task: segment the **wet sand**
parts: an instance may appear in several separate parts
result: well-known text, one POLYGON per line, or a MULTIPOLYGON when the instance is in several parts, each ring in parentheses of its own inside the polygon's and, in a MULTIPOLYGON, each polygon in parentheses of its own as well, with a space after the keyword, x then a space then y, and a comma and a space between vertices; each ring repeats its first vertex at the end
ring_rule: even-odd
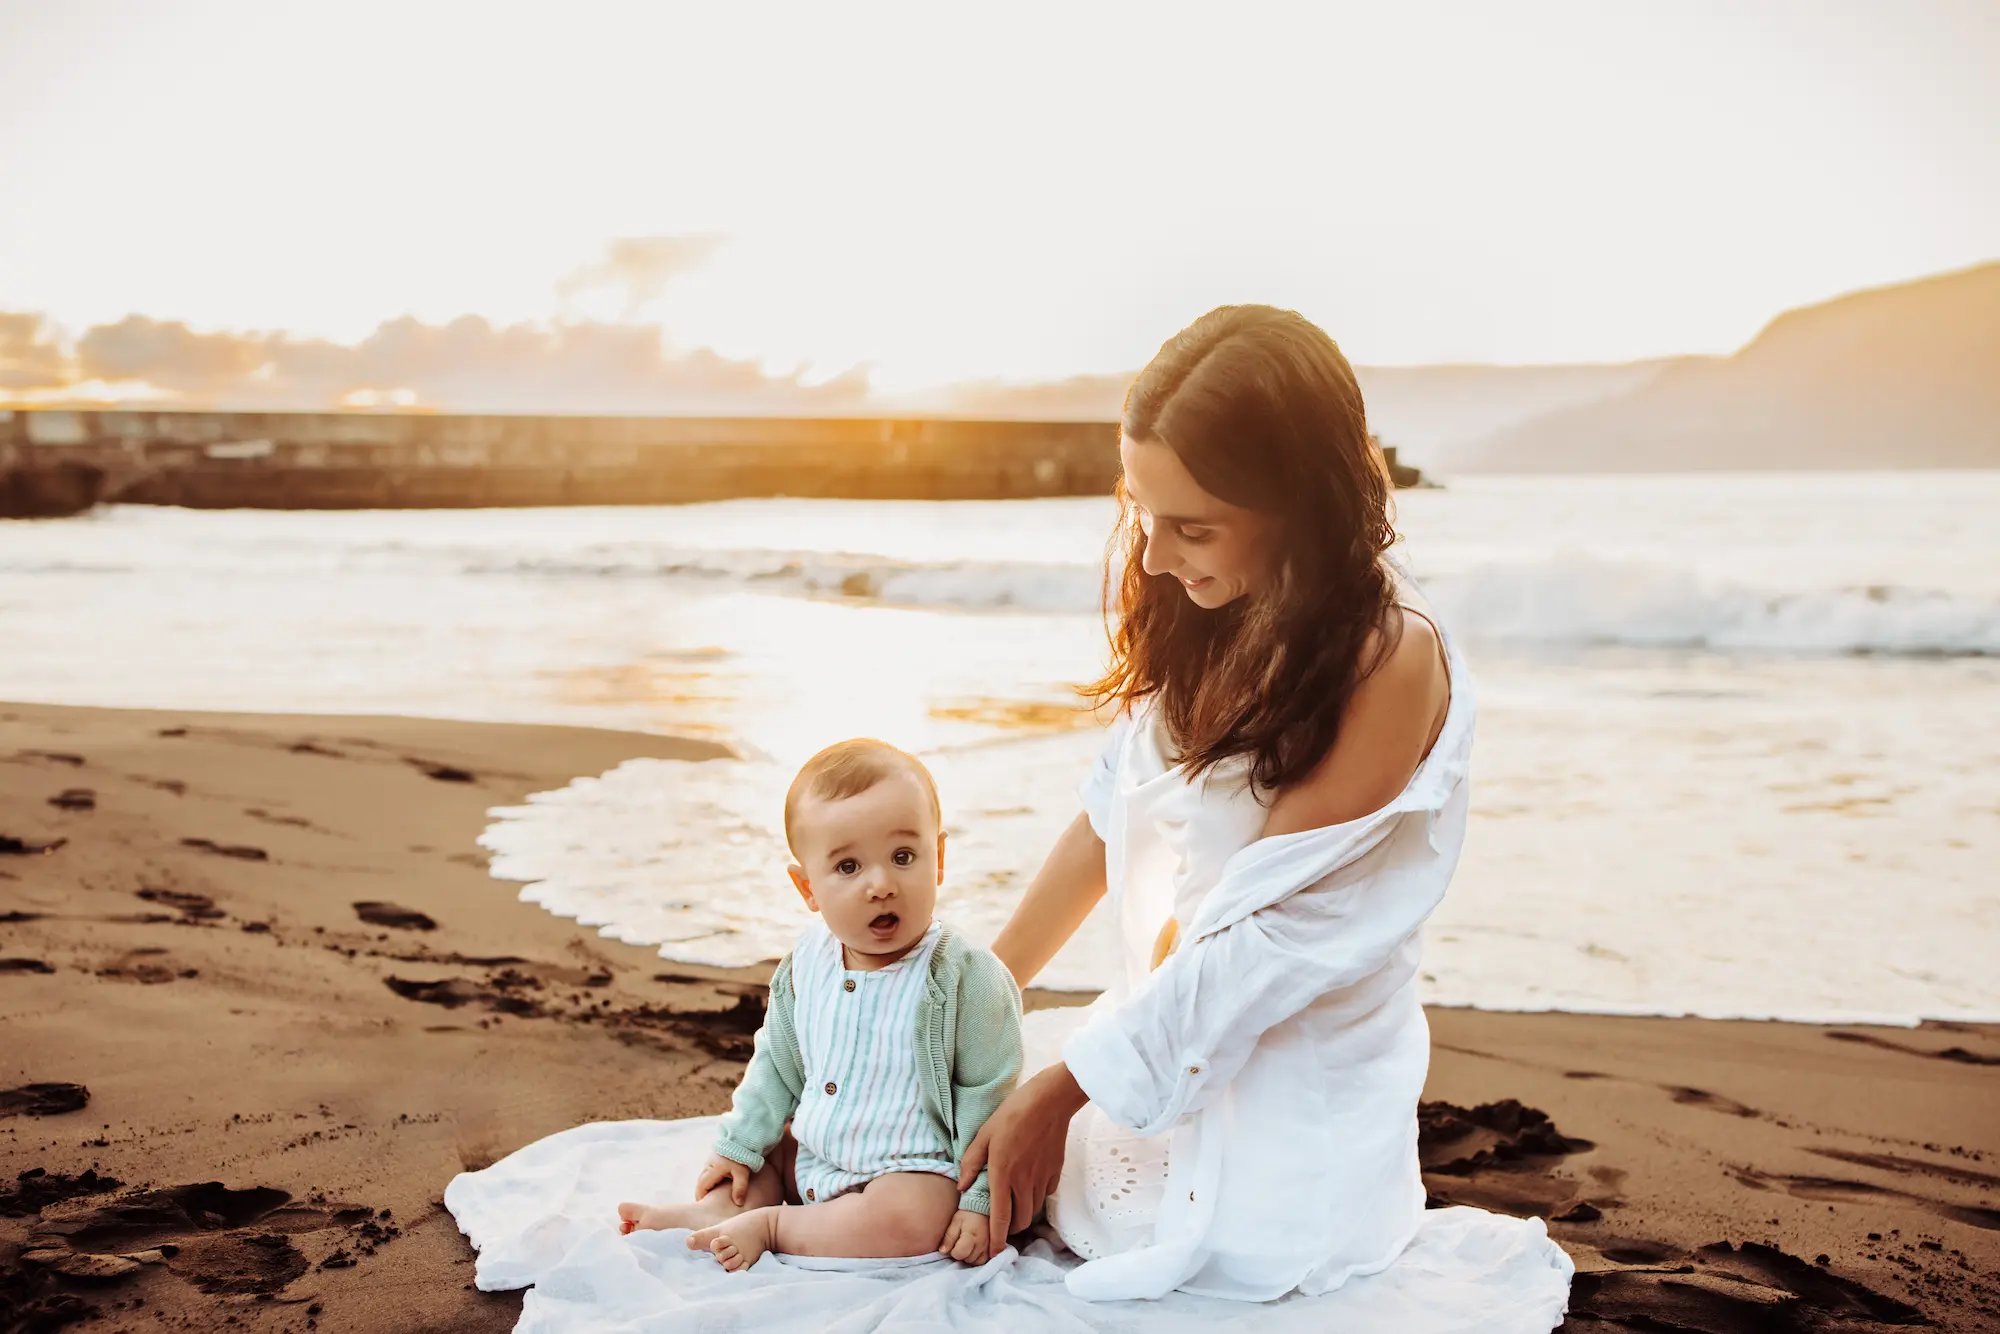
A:
MULTIPOLYGON (((520 1300, 471 1288, 472 1254, 439 1201, 446 1181, 539 1136, 584 1120, 707 1113, 724 1108, 761 1013, 763 972, 678 967, 515 901, 473 844, 488 809, 639 755, 701 758, 718 753, 703 743, 616 732, 380 718, 208 714, 0 706, 0 1329, 508 1330, 520 1300)), ((1942 1025, 1902 1029, 1433 1010, 1434 1062, 1424 1115, 1426 1177, 1435 1200, 1543 1215, 1579 1267, 1567 1329, 1749 1330, 2000 1329, 2000 1028, 1942 1025)))

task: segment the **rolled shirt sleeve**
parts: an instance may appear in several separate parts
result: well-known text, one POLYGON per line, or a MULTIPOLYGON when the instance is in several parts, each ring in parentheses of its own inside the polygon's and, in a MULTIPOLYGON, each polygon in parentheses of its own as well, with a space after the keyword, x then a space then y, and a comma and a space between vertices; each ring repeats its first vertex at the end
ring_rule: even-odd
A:
POLYGON ((1108 1118, 1145 1136, 1160 1133, 1203 1105, 1238 1073, 1263 1033, 1323 997, 1362 982, 1383 968, 1440 901, 1449 874, 1425 874, 1424 867, 1362 869, 1353 842, 1334 869, 1268 905, 1180 944, 1137 990, 1071 1034, 1062 1057, 1083 1090, 1108 1118))

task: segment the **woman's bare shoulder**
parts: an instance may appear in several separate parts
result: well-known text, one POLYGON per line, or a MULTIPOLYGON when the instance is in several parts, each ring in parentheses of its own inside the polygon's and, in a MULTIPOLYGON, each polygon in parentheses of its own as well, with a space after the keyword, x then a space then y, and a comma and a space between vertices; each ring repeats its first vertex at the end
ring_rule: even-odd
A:
MULTIPOLYGON (((1403 631, 1372 672, 1359 682, 1348 700, 1334 745, 1311 772, 1276 796, 1263 832, 1265 837, 1344 823, 1377 811, 1401 793, 1415 773, 1430 744, 1435 722, 1448 697, 1448 682, 1436 629, 1424 616, 1402 608, 1403 631)), ((1379 630, 1364 644, 1361 661, 1367 664, 1383 654, 1379 630)))

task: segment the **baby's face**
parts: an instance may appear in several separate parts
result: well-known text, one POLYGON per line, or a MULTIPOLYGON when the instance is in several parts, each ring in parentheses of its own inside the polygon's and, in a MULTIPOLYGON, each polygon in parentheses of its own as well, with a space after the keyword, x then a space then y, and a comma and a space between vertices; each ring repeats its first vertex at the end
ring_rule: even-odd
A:
POLYGON ((897 773, 850 797, 831 801, 808 796, 794 810, 793 836, 801 863, 790 868, 795 883, 808 905, 823 916, 831 933, 847 947, 847 966, 860 969, 880 968, 899 959, 918 943, 931 924, 943 871, 943 840, 922 781, 912 773, 897 773))

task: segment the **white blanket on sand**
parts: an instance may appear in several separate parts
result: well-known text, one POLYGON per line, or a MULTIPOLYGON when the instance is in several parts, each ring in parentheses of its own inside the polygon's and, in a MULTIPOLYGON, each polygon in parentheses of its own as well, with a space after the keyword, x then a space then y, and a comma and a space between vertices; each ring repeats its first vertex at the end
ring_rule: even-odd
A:
POLYGON ((842 1334, 879 1329, 1004 1334, 1022 1331, 1243 1331, 1247 1334, 1301 1334, 1331 1330, 1431 1334, 1544 1334, 1563 1318, 1572 1268, 1538 1219, 1508 1219, 1464 1206, 1427 1211, 1412 1243, 1394 1265, 1325 1294, 1254 1304, 1173 1293, 1156 1301, 1089 1302, 1069 1293, 1063 1276, 1079 1262, 1046 1233, 976 1269, 937 1256, 898 1261, 817 1260, 768 1254, 748 1271, 729 1275, 706 1253, 686 1250, 686 1229, 618 1235, 614 1208, 623 1198, 677 1197, 688 1189, 713 1144, 715 1117, 589 1123, 550 1135, 479 1171, 461 1173, 446 1186, 445 1204, 478 1252, 475 1277, 481 1291, 531 1287, 516 1329, 524 1334, 622 1334, 635 1331, 742 1330, 770 1334, 842 1334))

